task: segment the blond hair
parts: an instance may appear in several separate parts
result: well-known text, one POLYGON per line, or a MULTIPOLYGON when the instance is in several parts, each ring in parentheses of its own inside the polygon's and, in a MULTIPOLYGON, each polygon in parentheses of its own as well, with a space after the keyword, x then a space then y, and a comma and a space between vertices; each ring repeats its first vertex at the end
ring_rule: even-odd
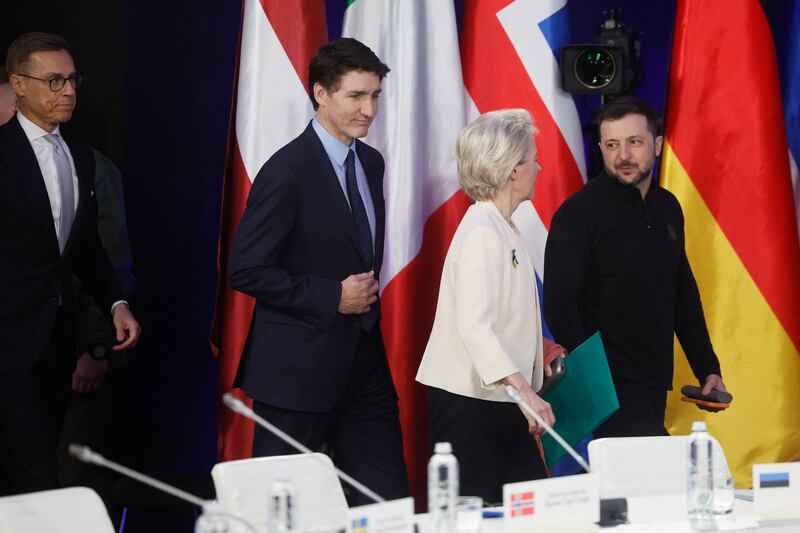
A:
POLYGON ((469 197, 477 201, 491 200, 505 185, 514 168, 524 160, 533 146, 533 137, 537 132, 529 112, 523 109, 505 109, 485 113, 461 130, 456 145, 456 156, 460 186, 469 197))

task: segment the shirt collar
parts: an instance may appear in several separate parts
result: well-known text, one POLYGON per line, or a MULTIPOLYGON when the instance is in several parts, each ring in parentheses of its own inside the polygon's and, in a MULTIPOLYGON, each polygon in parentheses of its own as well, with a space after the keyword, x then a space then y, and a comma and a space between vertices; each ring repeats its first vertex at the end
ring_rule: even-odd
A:
POLYGON ((337 139, 324 128, 315 117, 312 120, 312 126, 323 145, 326 152, 331 159, 341 165, 344 166, 349 150, 355 147, 355 141, 352 142, 350 146, 346 145, 337 139))
POLYGON ((50 134, 54 134, 60 137, 60 125, 57 125, 53 132, 49 132, 41 128, 26 117, 22 112, 18 110, 16 116, 29 141, 30 142, 50 134))
MULTIPOLYGON (((604 168, 598 178, 608 185, 608 187, 618 193, 638 200, 643 199, 638 188, 634 186, 621 183, 604 168)), ((649 198, 659 186, 653 177, 647 193, 645 195, 644 199, 649 198)))

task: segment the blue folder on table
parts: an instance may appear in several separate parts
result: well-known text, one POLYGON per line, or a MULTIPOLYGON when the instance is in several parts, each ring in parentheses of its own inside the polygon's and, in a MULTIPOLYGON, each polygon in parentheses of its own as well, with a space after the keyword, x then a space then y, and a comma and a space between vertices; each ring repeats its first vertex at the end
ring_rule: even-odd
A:
MULTIPOLYGON (((551 404, 556 420, 554 430, 558 433, 573 447, 593 431, 619 408, 619 404, 600 334, 598 331, 570 353, 565 359, 566 372, 561 379, 543 398, 551 404)), ((551 467, 567 452, 548 434, 544 434, 542 440, 547 464, 551 467)))

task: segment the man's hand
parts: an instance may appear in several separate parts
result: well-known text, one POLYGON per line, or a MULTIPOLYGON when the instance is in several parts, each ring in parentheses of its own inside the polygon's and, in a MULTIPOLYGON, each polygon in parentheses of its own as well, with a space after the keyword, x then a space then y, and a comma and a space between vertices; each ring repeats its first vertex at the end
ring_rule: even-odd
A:
MULTIPOLYGON (((546 423, 552 427, 555 423, 555 418, 551 407, 549 403, 536 394, 520 373, 515 373, 505 378, 503 382, 513 387, 520 395, 522 400, 530 406, 546 423)), ((529 432, 532 434, 541 434, 545 432, 544 428, 538 424, 535 418, 525 411, 520 405, 523 414, 527 420, 529 425, 529 432)))
POLYGON ((116 331, 116 339, 121 343, 112 347, 113 350, 118 351, 128 349, 133 347, 137 344, 141 332, 141 328, 125 303, 119 303, 113 310, 113 321, 116 331))
POLYGON ((370 271, 365 273, 355 274, 350 276, 341 282, 342 288, 340 302, 338 311, 343 314, 363 314, 369 311, 370 307, 377 299, 377 294, 379 287, 378 281, 374 277, 374 272, 370 271))
POLYGON ((108 363, 107 359, 97 360, 92 357, 89 353, 85 352, 78 358, 75 371, 72 376, 72 390, 82 393, 89 393, 97 390, 100 386, 107 370, 108 363))
POLYGON ((711 374, 706 377, 704 385, 701 391, 702 395, 707 395, 714 389, 719 390, 723 392, 728 392, 720 375, 711 374))

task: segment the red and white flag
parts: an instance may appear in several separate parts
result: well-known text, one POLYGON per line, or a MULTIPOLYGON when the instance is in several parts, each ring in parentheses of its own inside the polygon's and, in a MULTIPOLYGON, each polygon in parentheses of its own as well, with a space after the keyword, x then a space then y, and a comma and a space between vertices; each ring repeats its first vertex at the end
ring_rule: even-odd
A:
MULTIPOLYGON (((244 0, 239 56, 225 175, 219 247, 219 277, 216 307, 211 336, 212 347, 218 359, 218 457, 221 461, 249 457, 252 449, 253 423, 229 410, 219 402, 221 395, 231 390, 251 321, 254 305, 253 299, 230 288, 227 282, 227 262, 236 227, 244 210, 252 182, 260 168, 274 152, 301 133, 313 115, 313 109, 306 91, 309 62, 320 46, 328 40, 324 0, 244 0)), ((234 394, 249 402, 240 389, 234 394)))

